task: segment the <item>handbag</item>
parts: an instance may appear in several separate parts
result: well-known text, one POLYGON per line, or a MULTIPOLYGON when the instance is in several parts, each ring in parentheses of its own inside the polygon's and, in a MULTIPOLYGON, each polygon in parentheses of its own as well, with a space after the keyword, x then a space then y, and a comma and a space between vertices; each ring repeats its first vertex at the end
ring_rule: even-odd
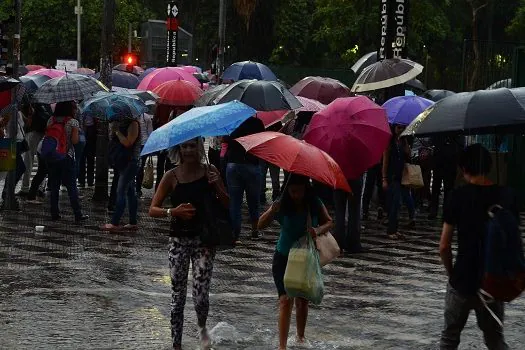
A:
POLYGON ((23 140, 21 141, 17 141, 17 152, 21 154, 26 152, 29 151, 29 146, 28 142, 25 137, 26 136, 24 131, 19 122, 17 122, 18 127, 22 134, 23 140))
MULTIPOLYGON (((340 248, 334 236, 329 232, 317 235, 315 242, 319 255, 320 265, 325 266, 336 258, 340 255, 340 248)), ((312 221, 310 212, 309 210, 307 220, 307 232, 312 226, 312 221)))
POLYGON ((142 183, 142 187, 146 189, 150 189, 153 188, 154 179, 154 175, 153 162, 151 156, 147 158, 146 165, 144 169, 144 174, 142 183))
POLYGON ((422 174, 421 167, 418 165, 407 163, 405 163, 401 184, 404 186, 411 188, 420 188, 424 187, 424 182, 422 174))

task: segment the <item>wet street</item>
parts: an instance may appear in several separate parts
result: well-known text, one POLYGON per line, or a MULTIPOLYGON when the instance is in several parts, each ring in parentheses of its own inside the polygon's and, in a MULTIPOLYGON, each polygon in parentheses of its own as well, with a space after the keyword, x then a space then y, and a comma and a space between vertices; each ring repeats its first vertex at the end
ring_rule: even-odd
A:
MULTIPOLYGON (((170 289, 167 253, 168 224, 166 220, 153 220, 146 215, 151 193, 147 193, 142 202, 139 232, 114 234, 100 232, 97 227, 109 220, 104 204, 92 203, 89 199, 92 190, 86 190, 83 202, 84 211, 92 217, 85 227, 74 226, 70 209, 64 209, 64 219, 59 223, 49 222, 48 206, 22 203, 23 211, 16 213, 0 212, 0 349, 170 349, 169 311, 170 307, 170 289), (34 225, 46 225, 43 234, 35 233, 34 225)), ((326 296, 321 306, 311 308, 306 334, 312 349, 436 349, 443 321, 442 311, 446 285, 446 278, 438 257, 439 222, 428 222, 421 213, 416 230, 406 230, 407 240, 396 243, 387 239, 383 228, 376 219, 366 222, 363 237, 366 253, 340 258, 325 268, 326 296)), ((216 349, 277 349, 277 297, 271 273, 271 259, 277 237, 277 226, 273 226, 259 242, 252 242, 246 236, 241 247, 219 252, 216 259, 208 324, 216 349)), ((523 329, 525 297, 508 306, 506 316, 506 335, 511 349, 520 349, 525 341, 523 329)), ((197 326, 189 289, 185 318, 184 349, 197 349, 197 326)), ((463 335, 461 349, 484 349, 482 337, 472 313, 463 335)), ((62 192, 62 208, 67 208, 67 195, 62 192)))

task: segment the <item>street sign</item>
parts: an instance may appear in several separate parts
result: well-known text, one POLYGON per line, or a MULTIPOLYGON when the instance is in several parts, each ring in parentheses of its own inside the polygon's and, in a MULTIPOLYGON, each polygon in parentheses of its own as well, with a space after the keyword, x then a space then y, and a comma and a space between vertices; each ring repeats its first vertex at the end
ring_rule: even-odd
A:
POLYGON ((177 6, 174 1, 168 4, 167 11, 168 15, 167 22, 167 54, 166 58, 167 62, 167 66, 177 66, 178 46, 178 30, 179 26, 178 17, 179 11, 177 6))
POLYGON ((78 65, 76 60, 69 60, 57 59, 56 68, 58 70, 64 70, 68 72, 72 72, 78 69, 78 65))

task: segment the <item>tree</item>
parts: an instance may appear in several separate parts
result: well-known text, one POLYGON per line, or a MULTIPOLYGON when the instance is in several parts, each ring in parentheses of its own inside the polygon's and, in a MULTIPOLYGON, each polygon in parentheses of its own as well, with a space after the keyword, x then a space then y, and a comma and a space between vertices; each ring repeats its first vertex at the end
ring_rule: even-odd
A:
POLYGON ((475 90, 479 72, 480 66, 479 36, 478 25, 478 16, 480 11, 488 5, 488 0, 466 0, 469 5, 470 5, 472 14, 471 24, 472 26, 472 39, 474 56, 473 69, 472 74, 469 80, 468 85, 469 90, 475 90))

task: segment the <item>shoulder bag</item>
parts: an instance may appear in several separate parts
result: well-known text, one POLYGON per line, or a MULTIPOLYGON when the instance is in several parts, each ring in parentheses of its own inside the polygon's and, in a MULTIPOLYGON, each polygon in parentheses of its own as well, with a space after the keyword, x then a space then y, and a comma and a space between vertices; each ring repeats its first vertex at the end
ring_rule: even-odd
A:
MULTIPOLYGON (((340 248, 336 240, 333 235, 329 232, 317 235, 315 242, 317 248, 319 252, 320 265, 325 266, 336 258, 340 255, 340 248)), ((307 232, 312 226, 312 220, 311 215, 309 209, 307 220, 307 232)))

